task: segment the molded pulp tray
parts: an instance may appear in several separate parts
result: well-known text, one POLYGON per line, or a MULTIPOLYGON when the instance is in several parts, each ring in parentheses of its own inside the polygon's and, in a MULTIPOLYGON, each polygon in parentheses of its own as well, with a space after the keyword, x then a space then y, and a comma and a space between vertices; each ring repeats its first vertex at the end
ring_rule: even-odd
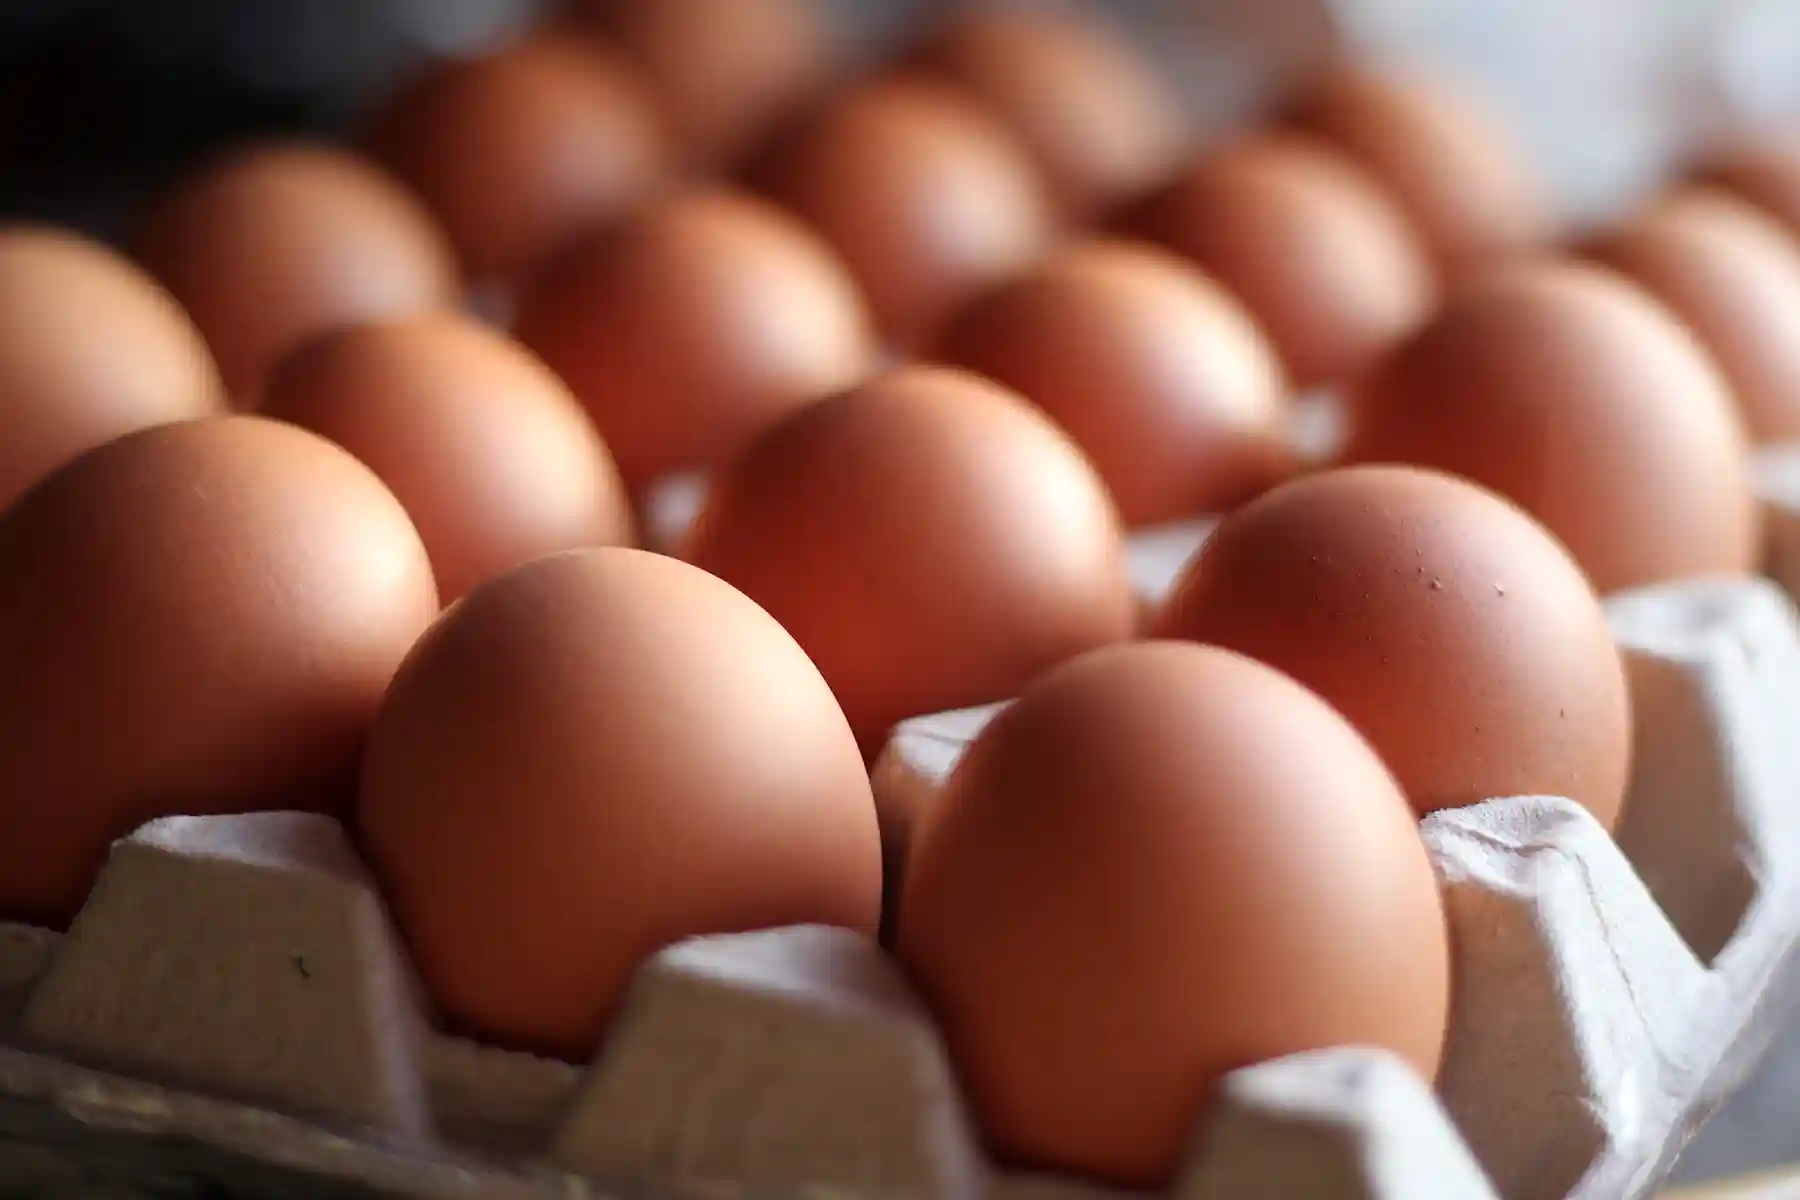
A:
MULTIPOLYGON (((932 1024, 896 970, 875 947, 839 930, 800 928, 684 942, 645 966, 598 1062, 583 1068, 495 1050, 434 1031, 375 890, 335 821, 305 814, 158 820, 117 845, 95 892, 68 935, 0 924, 0 1195, 647 1196, 1098 1200, 1083 1183, 997 1172, 981 1155, 932 1024)), ((1236 1072, 1196 1131, 1192 1160, 1173 1191, 1192 1200, 1366 1197, 1387 1200, 1610 1200, 1647 1194, 1699 1125, 1751 1068, 1800 991, 1800 621, 1780 587, 1770 580, 1711 580, 1617 596, 1609 612, 1628 655, 1639 724, 1633 786, 1615 843, 1577 806, 1556 798, 1503 798, 1423 822, 1452 923, 1457 1001, 1436 1095, 1387 1055, 1355 1048, 1310 1053, 1236 1072)), ((992 709, 925 718, 903 726, 876 769, 880 789, 934 789, 992 709)), ((1772 575, 1792 589, 1800 580, 1800 456, 1765 460, 1772 575)), ((1201 535, 1198 528, 1142 540, 1134 572, 1150 594, 1163 588, 1201 535)))

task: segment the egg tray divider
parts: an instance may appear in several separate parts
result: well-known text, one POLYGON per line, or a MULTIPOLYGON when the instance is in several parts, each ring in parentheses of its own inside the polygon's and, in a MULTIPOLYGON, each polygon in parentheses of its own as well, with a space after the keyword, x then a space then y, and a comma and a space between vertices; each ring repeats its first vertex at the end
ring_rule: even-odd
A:
MULTIPOLYGON (((602 1056, 587 1068, 504 1051, 436 1031, 378 893, 340 826, 328 816, 280 813, 157 820, 117 844, 91 897, 67 935, 0 923, 0 1196, 142 1196, 825 1197, 871 1200, 1112 1200, 1119 1195, 1073 1180, 1002 1171, 984 1158, 931 1019, 892 962, 859 936, 814 926, 694 940, 667 949, 640 970, 602 1056)), ((1608 611, 1627 656, 1639 722, 1632 790, 1616 840, 1568 800, 1523 796, 1432 816, 1421 825, 1449 913, 1457 990, 1436 1093, 1389 1054, 1355 1047, 1307 1053, 1234 1072, 1196 1130, 1192 1155, 1170 1192, 1187 1200, 1611 1200, 1648 1194, 1701 1123, 1746 1075, 1800 999, 1800 618, 1782 590, 1800 588, 1800 448, 1764 460, 1771 580, 1700 581, 1624 595, 1608 611)), ((936 789, 993 708, 928 717, 902 726, 875 770, 878 789, 936 789)), ((1165 588, 1206 527, 1141 542, 1133 572, 1151 595, 1165 588)))

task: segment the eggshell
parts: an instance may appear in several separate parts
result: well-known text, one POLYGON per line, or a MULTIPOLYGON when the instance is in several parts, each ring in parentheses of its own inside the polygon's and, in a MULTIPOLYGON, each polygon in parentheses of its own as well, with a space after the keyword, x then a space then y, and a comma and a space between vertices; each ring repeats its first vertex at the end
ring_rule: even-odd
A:
POLYGON ((458 285, 453 251, 420 203, 376 165, 344 151, 303 142, 278 142, 242 148, 181 182, 155 207, 139 237, 139 256, 191 312, 217 359, 229 391, 242 406, 255 403, 266 373, 282 356, 310 338, 354 323, 454 304, 458 285))
POLYGON ((1454 293, 1431 323, 1354 387, 1345 462, 1415 463, 1465 476, 1498 491, 1532 514, 1562 541, 1602 593, 1702 574, 1748 574, 1756 569, 1760 519, 1751 488, 1745 433, 1722 376, 1691 333, 1649 295, 1613 272, 1595 266, 1548 261, 1497 268, 1454 293))
POLYGON ((809 98, 831 74, 835 53, 832 34, 815 0, 585 0, 585 10, 643 68, 686 156, 700 165, 716 165, 738 159, 798 104, 809 98))
POLYGON ((826 245, 785 213, 746 193, 718 189, 693 191, 661 203, 564 258, 523 294, 514 332, 565 379, 597 423, 633 488, 667 473, 708 465, 730 455, 762 427, 799 407, 858 381, 869 367, 876 347, 855 285, 826 245))
POLYGON ((1782 224, 1792 236, 1800 236, 1800 138, 1791 131, 1765 130, 1730 139, 1713 147, 1696 161, 1690 172, 1690 179, 1731 192, 1760 208, 1782 224))
POLYGON ((1332 142, 1375 175, 1404 212, 1443 276, 1459 278, 1496 260, 1526 252, 1546 240, 1552 231, 1547 197, 1521 146, 1474 92, 1450 78, 1416 63, 1345 62, 1331 66, 1309 81, 1287 115, 1289 121, 1332 142))
POLYGON ((1405 218, 1371 175, 1328 145, 1305 135, 1277 131, 1250 135, 1202 155, 1171 185, 1125 214, 1123 229, 1168 245, 1196 262, 1242 299, 1270 337, 1295 383, 1303 388, 1337 381, 1356 373, 1381 351, 1413 330, 1427 315, 1434 299, 1431 269, 1405 218))
POLYGON ((439 609, 424 546, 400 505, 368 469, 331 443, 294 427, 254 417, 228 417, 163 426, 128 435, 78 457, 31 490, 0 523, 0 913, 54 925, 66 921, 81 903, 112 841, 155 816, 334 807, 341 803, 365 733, 394 668, 439 609))
POLYGON ((1183 124, 1177 105, 1150 63, 1096 10, 1006 8, 989 4, 953 16, 930 33, 912 60, 970 88, 998 114, 1031 155, 1063 211, 1076 219, 1091 216, 1162 181, 1175 168, 1183 143, 1183 124))
POLYGON ((648 195, 666 172, 670 153, 656 113, 635 71, 597 41, 566 31, 540 31, 477 57, 432 64, 389 100, 368 135, 374 152, 417 192, 449 234, 470 276, 510 278, 541 263, 551 253, 595 227, 616 218, 648 195))
POLYGON ((46 474, 88 449, 134 430, 214 414, 224 407, 224 389, 208 349, 188 316, 158 284, 111 250, 74 234, 45 227, 0 226, 0 431, 0 512, 46 474))
POLYGON ((580 1059, 591 1056, 636 964, 670 942, 696 935, 816 922, 872 933, 878 920, 881 879, 879 838, 869 781, 844 716, 803 652, 767 614, 729 586, 679 561, 640 551, 608 547, 539 559, 477 589, 447 613, 401 667, 370 738, 357 814, 363 843, 430 992, 451 1020, 495 1042, 580 1059))
POLYGON ((1175 587, 1157 622, 1156 635, 1222 646, 1269 664, 1315 691, 1350 721, 1382 757, 1419 814, 1514 795, 1556 795, 1580 802, 1609 828, 1616 823, 1628 778, 1631 750, 1629 697, 1622 663, 1597 596, 1568 552, 1531 518, 1493 493, 1439 473, 1394 466, 1330 470, 1285 484, 1225 518, 1175 587))
POLYGON ((1223 1075, 1242 1066, 1304 1050, 1353 1044, 1395 1051, 1429 1080, 1438 1068, 1450 988, 1447 935, 1432 870, 1406 804, 1376 755, 1329 706, 1277 672, 1217 648, 1154 642, 1098 650, 1040 677, 972 745, 920 830, 909 865, 897 948, 939 1019, 964 1086, 991 1145, 1006 1161, 1140 1188, 1165 1184, 1180 1165, 1200 1113, 1223 1075))
POLYGON ((1286 438, 1287 408, 1283 372, 1257 326, 1233 297, 1188 263, 1159 248, 1124 241, 1098 240, 1074 244, 1022 279, 978 301, 953 323, 937 356, 1005 383, 1029 399, 1069 432, 1092 459, 1129 525, 1144 525, 1232 507, 1297 470, 1299 459, 1286 438))
POLYGON ((1590 256, 1627 274, 1669 307, 1706 345, 1732 389, 1750 433, 1760 442, 1800 438, 1800 249, 1775 218, 1718 189, 1687 187, 1671 194, 1587 246, 1590 256))
POLYGON ((443 603, 450 603, 479 583, 514 566, 555 551, 635 540, 632 507, 612 458, 581 407, 557 377, 524 348, 467 317, 433 314, 361 326, 322 338, 290 356, 272 375, 262 413, 307 428, 351 451, 388 485, 413 519, 428 550, 443 603))
POLYGON ((1025 270, 1047 247, 1052 221, 1048 199, 1028 157, 997 120, 957 89, 905 75, 873 81, 837 98, 788 134, 753 173, 767 190, 814 226, 839 252, 864 291, 881 330, 901 348, 927 341, 953 310, 989 286, 1025 270))
POLYGON ((1097 474, 1065 434, 1015 394, 976 376, 943 368, 911 367, 801 411, 766 433, 717 478, 683 556, 747 592, 794 635, 832 687, 866 751, 877 751, 891 725, 908 717, 1008 698, 1036 673, 1062 659, 1131 634, 1134 614, 1118 517, 1097 474))

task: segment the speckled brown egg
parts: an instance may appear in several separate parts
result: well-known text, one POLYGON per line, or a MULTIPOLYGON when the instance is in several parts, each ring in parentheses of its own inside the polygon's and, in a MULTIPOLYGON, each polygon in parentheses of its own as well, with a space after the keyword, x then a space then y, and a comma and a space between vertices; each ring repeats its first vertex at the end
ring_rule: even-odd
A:
POLYGON ((1435 299, 1430 266, 1401 212, 1365 170, 1317 139, 1294 133, 1268 131, 1202 153, 1175 182, 1125 215, 1122 228, 1165 244, 1196 262, 1241 298, 1270 337, 1295 383, 1304 387, 1346 379, 1422 322, 1435 299))
POLYGON ((447 613, 402 666, 371 734, 356 817, 361 839, 430 993, 453 1024, 497 1043, 584 1061, 591 1057, 639 962, 683 937, 797 924, 832 924, 873 934, 881 891, 880 844, 869 781, 844 716, 803 651, 766 613, 721 581, 678 561, 643 551, 614 548, 571 552, 535 561, 479 588, 447 613))
POLYGON ((1722 190, 1691 187, 1673 192, 1632 219, 1598 237, 1586 247, 1594 258, 1631 276, 1683 320, 1709 350, 1732 389, 1753 439, 1769 442, 1800 437, 1800 250, 1776 219, 1722 190))
POLYGON ((578 402, 556 376, 525 348, 467 317, 435 314, 364 325, 325 337, 290 356, 272 375, 261 413, 311 429, 352 452, 385 482, 410 514, 428 550, 443 602, 450 603, 484 580, 522 563, 561 550, 634 541, 632 508, 612 458, 578 402))
POLYGON ((1396 467, 1359 467, 1324 472, 1284 484, 1225 519, 1178 583, 1156 624, 1156 634, 1226 647, 1276 667, 1323 697, 1369 739, 1420 814, 1514 795, 1556 795, 1574 799, 1611 828, 1623 802, 1631 751, 1629 698, 1621 660, 1595 592, 1565 549, 1529 516, 1491 492, 1439 473, 1396 467))
POLYGON ((106 247, 72 233, 36 226, 0 226, 0 513, 36 481, 85 450, 137 429, 214 414, 223 408, 225 396, 216 365, 193 322, 158 284, 106 247))
POLYGON ((1322 71, 1299 93, 1287 118, 1330 141, 1372 171, 1402 209, 1443 275, 1458 278, 1493 261, 1531 250, 1550 236, 1551 224, 1545 193, 1524 153, 1501 122, 1471 89, 1418 64, 1346 62, 1322 71))
POLYGON ((456 304, 458 284, 453 250, 423 207, 396 181, 375 165, 347 152, 313 144, 289 142, 257 145, 234 152, 182 182, 156 206, 139 237, 140 257, 188 309, 207 339, 231 394, 244 406, 257 400, 266 371, 285 354, 310 338, 358 322, 456 304))
POLYGON ((52 474, 0 520, 0 779, 0 913, 61 926, 80 905, 113 840, 156 816, 298 808, 335 809, 346 801, 365 733, 394 669, 439 609, 424 546, 400 505, 375 476, 347 453, 310 433, 258 417, 229 417, 179 423, 134 433, 88 452, 52 474))
POLYGON ((466 271, 475 278, 510 278, 542 262, 546 256, 602 223, 615 219, 649 194, 667 170, 669 153, 659 118, 634 71, 599 42, 566 31, 541 31, 477 57, 433 64, 386 103, 369 133, 373 151, 418 193, 454 242, 466 271))
POLYGON ((687 157, 701 165, 727 164, 751 150, 770 129, 823 85, 834 69, 835 41, 816 0, 584 0, 585 11, 641 66, 687 157))
POLYGON ((998 121, 956 88, 896 75, 866 85, 836 99, 792 131, 758 166, 754 176, 776 197, 814 226, 837 249, 867 296, 880 329, 904 348, 926 341, 955 309, 984 289, 1026 269, 1046 248, 1052 227, 1048 199, 1027 155, 998 121))
POLYGON ((1094 462, 1129 525, 1143 525, 1233 507, 1299 468, 1296 454, 1286 437, 1286 383, 1272 350, 1239 302, 1187 262, 1158 247, 1122 241, 1097 240, 1073 245, 1021 280, 978 301, 954 322, 937 356, 1002 382, 1029 399, 1072 435, 1094 462))
POLYGON ((1599 267, 1548 261, 1498 268, 1457 292, 1429 324, 1353 388, 1346 462, 1412 463, 1466 476, 1510 498, 1555 533, 1602 592, 1707 574, 1742 574, 1755 570, 1759 533, 1744 430, 1723 377, 1695 338, 1669 311, 1623 277, 1599 267))
POLYGON ((866 313, 853 281, 823 241, 782 211, 747 194, 721 189, 690 192, 653 207, 563 259, 524 293, 515 324, 515 333, 568 382, 606 438, 633 488, 665 473, 709 465, 726 457, 772 420, 861 379, 876 352, 866 313))
POLYGON ((913 61, 965 85, 989 104, 1030 152, 1060 207, 1073 218, 1089 217, 1152 186, 1173 170, 1183 142, 1183 125, 1177 105, 1147 60, 1095 10, 1090 15, 1068 8, 1021 9, 988 5, 953 16, 930 34, 913 55, 913 61))
POLYGON ((1792 236, 1800 236, 1800 135, 1791 130, 1762 130, 1727 139, 1698 157, 1689 174, 1693 180, 1722 188, 1763 209, 1782 224, 1792 236))
POLYGON ((907 717, 1008 698, 1037 672, 1067 657, 1131 635, 1134 616, 1118 516, 1094 469, 1066 435, 1017 395, 969 373, 915 366, 798 412, 763 435, 718 478, 683 554, 743 590, 793 633, 834 690, 866 751, 874 753, 893 724, 907 717))
POLYGON ((1438 1067, 1450 996, 1447 935, 1433 872, 1407 806, 1375 753, 1331 707, 1276 671, 1216 648, 1152 642, 1099 650, 1041 676, 974 743, 918 834, 909 864, 897 948, 941 1024, 957 1072, 991 1148, 1004 1163, 1141 1189, 1166 1186, 1182 1164, 1199 1118, 1228 1071, 1291 1053, 1352 1044, 1393 1051, 1429 1081, 1438 1067))

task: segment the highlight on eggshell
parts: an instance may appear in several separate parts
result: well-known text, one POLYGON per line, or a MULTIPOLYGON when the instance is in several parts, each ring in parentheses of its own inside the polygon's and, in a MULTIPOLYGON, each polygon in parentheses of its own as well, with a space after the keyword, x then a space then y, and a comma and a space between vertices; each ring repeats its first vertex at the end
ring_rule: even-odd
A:
POLYGON ((121 255, 80 235, 44 225, 0 225, 0 514, 41 479, 85 451, 139 429, 219 414, 227 403, 224 385, 202 335, 182 308, 160 285, 121 255))
POLYGON ((761 609, 726 583, 675 559, 632 549, 606 548, 554 554, 479 586, 423 636, 401 667, 373 723, 355 813, 360 839, 431 997, 453 1026, 504 1046, 586 1062, 593 1056, 639 963, 663 946, 687 937, 797 924, 835 925, 873 935, 879 919, 882 853, 870 783, 850 727, 820 674, 794 639, 761 609))
POLYGON ((1438 1069, 1450 1008, 1450 953, 1437 883, 1410 809, 1374 750, 1324 701, 1276 671, 1224 650, 1165 641, 1097 649, 1040 675, 973 743, 917 830, 906 873, 896 950, 941 1027, 958 1078, 991 1151, 1003 1165, 1144 1190, 1171 1184, 1224 1075, 1236 1069, 1304 1050, 1353 1044, 1388 1049, 1429 1081, 1438 1069))
POLYGON ((63 927, 79 908, 114 840, 155 817, 286 809, 341 811, 350 798, 365 734, 396 666, 439 611, 438 597, 424 546, 401 505, 373 474, 345 451, 310 432, 259 417, 233 415, 140 430, 89 451, 54 472, 0 518, 0 779, 0 915, 63 927))
POLYGON ((1778 221, 1753 205, 1721 189, 1690 185, 1663 195, 1640 212, 1589 240, 1583 248, 1588 256, 1633 278, 1687 325, 1709 351, 1729 385, 1752 439, 1762 444, 1800 437, 1800 247, 1778 221))
POLYGON ((1224 518, 1181 577, 1154 626, 1154 635, 1225 647, 1268 664, 1310 688, 1347 718, 1383 759, 1419 815, 1518 794, 1573 798, 1609 829, 1616 824, 1628 782, 1632 744, 1630 694, 1621 658, 1595 590, 1565 548, 1537 522, 1497 495, 1450 476, 1410 468, 1369 466, 1322 471, 1282 485, 1224 518))
POLYGON ((1285 129, 1246 134, 1221 146, 1202 149, 1174 181, 1120 215, 1118 229, 1165 245, 1190 259, 1239 297, 1272 341, 1295 385, 1305 388, 1336 383, 1356 375, 1386 349, 1413 331, 1428 315, 1436 297, 1432 269, 1411 226, 1374 177, 1342 153, 1315 137, 1285 129))
POLYGON ((1403 211, 1445 279, 1460 279, 1493 263, 1533 251, 1548 240, 1554 228, 1548 197, 1527 153, 1496 114, 1463 82, 1418 63, 1346 60, 1323 67, 1300 87, 1283 116, 1288 122, 1328 140, 1368 169, 1403 211))
POLYGON ((751 172, 756 184, 818 231, 837 251, 859 284, 882 334, 902 351, 928 341, 956 309, 987 288, 1024 270, 1048 248, 1055 224, 1050 202, 1031 160, 1006 128, 963 90, 914 73, 901 72, 868 81, 826 101, 775 143, 751 172))
POLYGON ((426 210, 401 183, 369 159, 328 145, 299 141, 276 141, 243 146, 199 167, 156 202, 136 239, 137 255, 187 309, 207 339, 232 397, 240 407, 254 407, 268 370, 284 355, 317 335, 364 321, 458 305, 461 284, 452 246, 426 210))
POLYGON ((978 300, 954 320, 932 357, 979 372, 1018 391, 1069 433, 1094 463, 1129 526, 1149 525, 1232 508, 1298 470, 1302 462, 1287 433, 1289 410, 1285 374, 1258 326, 1233 296, 1183 259, 1156 246, 1096 238, 1068 246, 1028 274, 978 300))
POLYGON ((1065 433, 1018 395, 978 376, 946 367, 901 368, 856 389, 802 409, 765 432, 716 477, 682 556, 742 590, 791 632, 830 684, 866 752, 873 756, 895 722, 917 715, 1009 698, 1036 673, 1076 653, 1131 636, 1135 616, 1118 513, 1093 467, 1065 433))
POLYGON ((1725 379, 1692 332, 1651 295, 1612 270, 1574 262, 1537 260, 1497 267, 1454 292, 1428 324, 1349 388, 1349 434, 1342 462, 1414 464, 1460 475, 1500 493, 1536 518, 1565 545, 1602 594, 1642 585, 1711 575, 1744 576, 1757 570, 1761 552, 1760 510, 1753 492, 1747 435, 1725 379))
POLYGON ((636 72, 605 44, 566 30, 538 30, 475 56, 431 63, 399 87, 378 109, 365 136, 372 152, 412 188, 444 228, 470 278, 510 280, 539 266, 553 253, 646 200, 670 169, 672 156, 660 116, 636 72))
POLYGON ((635 542, 635 522, 629 498, 608 449, 577 400, 548 368, 521 345, 466 316, 431 314, 359 326, 316 340, 285 359, 271 377, 260 413, 310 429, 348 450, 377 474, 406 508, 424 540, 445 605, 507 569, 560 550, 635 542))
POLYGON ((790 215, 752 194, 721 186, 699 186, 663 200, 563 256, 523 291, 514 325, 516 336, 561 376, 588 411, 634 491, 672 473, 713 466, 732 455, 769 423, 863 378, 873 364, 876 348, 866 308, 851 276, 827 244, 790 215))
POLYGON ((1186 134, 1183 114, 1155 67, 1123 32, 1109 25, 1103 6, 1084 11, 1069 7, 1028 8, 978 4, 944 17, 907 56, 907 63, 943 76, 970 89, 999 116, 1033 158, 1059 208, 1074 220, 1088 219, 1150 188, 1176 167, 1186 134))

